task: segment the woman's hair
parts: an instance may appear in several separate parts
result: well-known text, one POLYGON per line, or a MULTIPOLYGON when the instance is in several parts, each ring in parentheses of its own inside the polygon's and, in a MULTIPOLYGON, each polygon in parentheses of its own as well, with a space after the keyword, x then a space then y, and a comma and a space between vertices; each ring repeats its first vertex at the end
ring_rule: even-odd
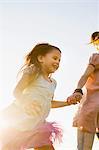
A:
POLYGON ((91 39, 91 43, 92 43, 99 39, 99 32, 97 31, 93 33, 92 32, 91 39))
POLYGON ((33 76, 32 75, 33 80, 37 78, 41 72, 41 66, 38 60, 38 56, 44 56, 48 53, 52 51, 54 50, 52 49, 55 49, 59 51, 61 53, 60 49, 58 47, 51 45, 47 43, 40 43, 42 44, 37 44, 25 57, 25 63, 21 69, 20 68, 20 72, 24 72, 27 68, 28 71, 30 68, 30 72, 32 72, 33 76))

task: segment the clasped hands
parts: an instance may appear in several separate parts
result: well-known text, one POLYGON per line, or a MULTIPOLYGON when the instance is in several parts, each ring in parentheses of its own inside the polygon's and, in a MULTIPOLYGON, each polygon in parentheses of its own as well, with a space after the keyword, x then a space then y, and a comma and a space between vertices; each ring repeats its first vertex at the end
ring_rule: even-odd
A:
POLYGON ((75 104, 73 105, 80 103, 80 101, 82 98, 82 94, 78 92, 76 92, 74 93, 68 97, 66 103, 67 101, 68 105, 75 104))

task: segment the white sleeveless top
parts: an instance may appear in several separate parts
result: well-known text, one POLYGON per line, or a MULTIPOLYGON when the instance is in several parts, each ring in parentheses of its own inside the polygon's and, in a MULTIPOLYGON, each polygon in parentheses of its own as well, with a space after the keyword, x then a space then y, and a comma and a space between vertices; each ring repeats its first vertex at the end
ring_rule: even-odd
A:
POLYGON ((0 119, 3 118, 3 126, 4 128, 4 124, 9 127, 13 127, 20 130, 24 131, 33 129, 38 125, 43 122, 44 122, 50 111, 51 105, 51 101, 54 95, 54 91, 56 87, 56 82, 53 78, 52 80, 51 78, 52 82, 48 82, 48 81, 44 79, 44 77, 40 75, 37 79, 26 88, 23 93, 25 95, 25 99, 17 100, 16 98, 13 103, 0 113, 0 119))

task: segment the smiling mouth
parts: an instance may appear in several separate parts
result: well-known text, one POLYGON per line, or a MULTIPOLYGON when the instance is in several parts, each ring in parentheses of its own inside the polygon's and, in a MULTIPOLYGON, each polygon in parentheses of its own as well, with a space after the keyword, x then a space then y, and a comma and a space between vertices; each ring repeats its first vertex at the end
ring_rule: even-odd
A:
POLYGON ((57 65, 53 65, 54 68, 57 69, 60 67, 57 65))

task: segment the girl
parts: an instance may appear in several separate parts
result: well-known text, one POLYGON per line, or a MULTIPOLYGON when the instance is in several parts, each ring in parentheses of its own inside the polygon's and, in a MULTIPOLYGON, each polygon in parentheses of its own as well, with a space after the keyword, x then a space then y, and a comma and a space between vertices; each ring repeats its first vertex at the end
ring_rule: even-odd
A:
MULTIPOLYGON (((84 73, 81 77, 77 85, 77 89, 74 92, 67 100, 68 104, 77 103, 82 97, 83 93, 82 89, 85 84, 86 88, 86 96, 84 96, 80 103, 80 106, 78 111, 77 114, 74 119, 73 126, 78 127, 77 135, 78 145, 78 150, 91 150, 93 144, 95 132, 97 132, 97 137, 99 134, 99 53, 96 53, 92 55, 89 60, 89 63, 84 73)), ((95 46, 98 51, 99 49, 99 32, 94 32, 91 36, 91 43, 95 46)))
POLYGON ((58 101, 52 101, 54 95, 54 91, 56 87, 56 82, 50 75, 56 71, 58 69, 61 57, 61 53, 60 49, 52 45, 45 43, 40 43, 42 44, 37 44, 26 57, 25 62, 25 66, 21 69, 22 75, 22 76, 15 88, 13 94, 14 92, 15 99, 13 103, 0 113, 0 144, 1 144, 0 150, 25 150, 29 148, 35 148, 35 150, 54 150, 53 143, 53 142, 57 137, 60 141, 62 134, 61 129, 58 127, 56 123, 50 123, 46 121, 46 119, 50 111, 51 106, 53 108, 62 107, 68 105, 66 102, 58 101))

